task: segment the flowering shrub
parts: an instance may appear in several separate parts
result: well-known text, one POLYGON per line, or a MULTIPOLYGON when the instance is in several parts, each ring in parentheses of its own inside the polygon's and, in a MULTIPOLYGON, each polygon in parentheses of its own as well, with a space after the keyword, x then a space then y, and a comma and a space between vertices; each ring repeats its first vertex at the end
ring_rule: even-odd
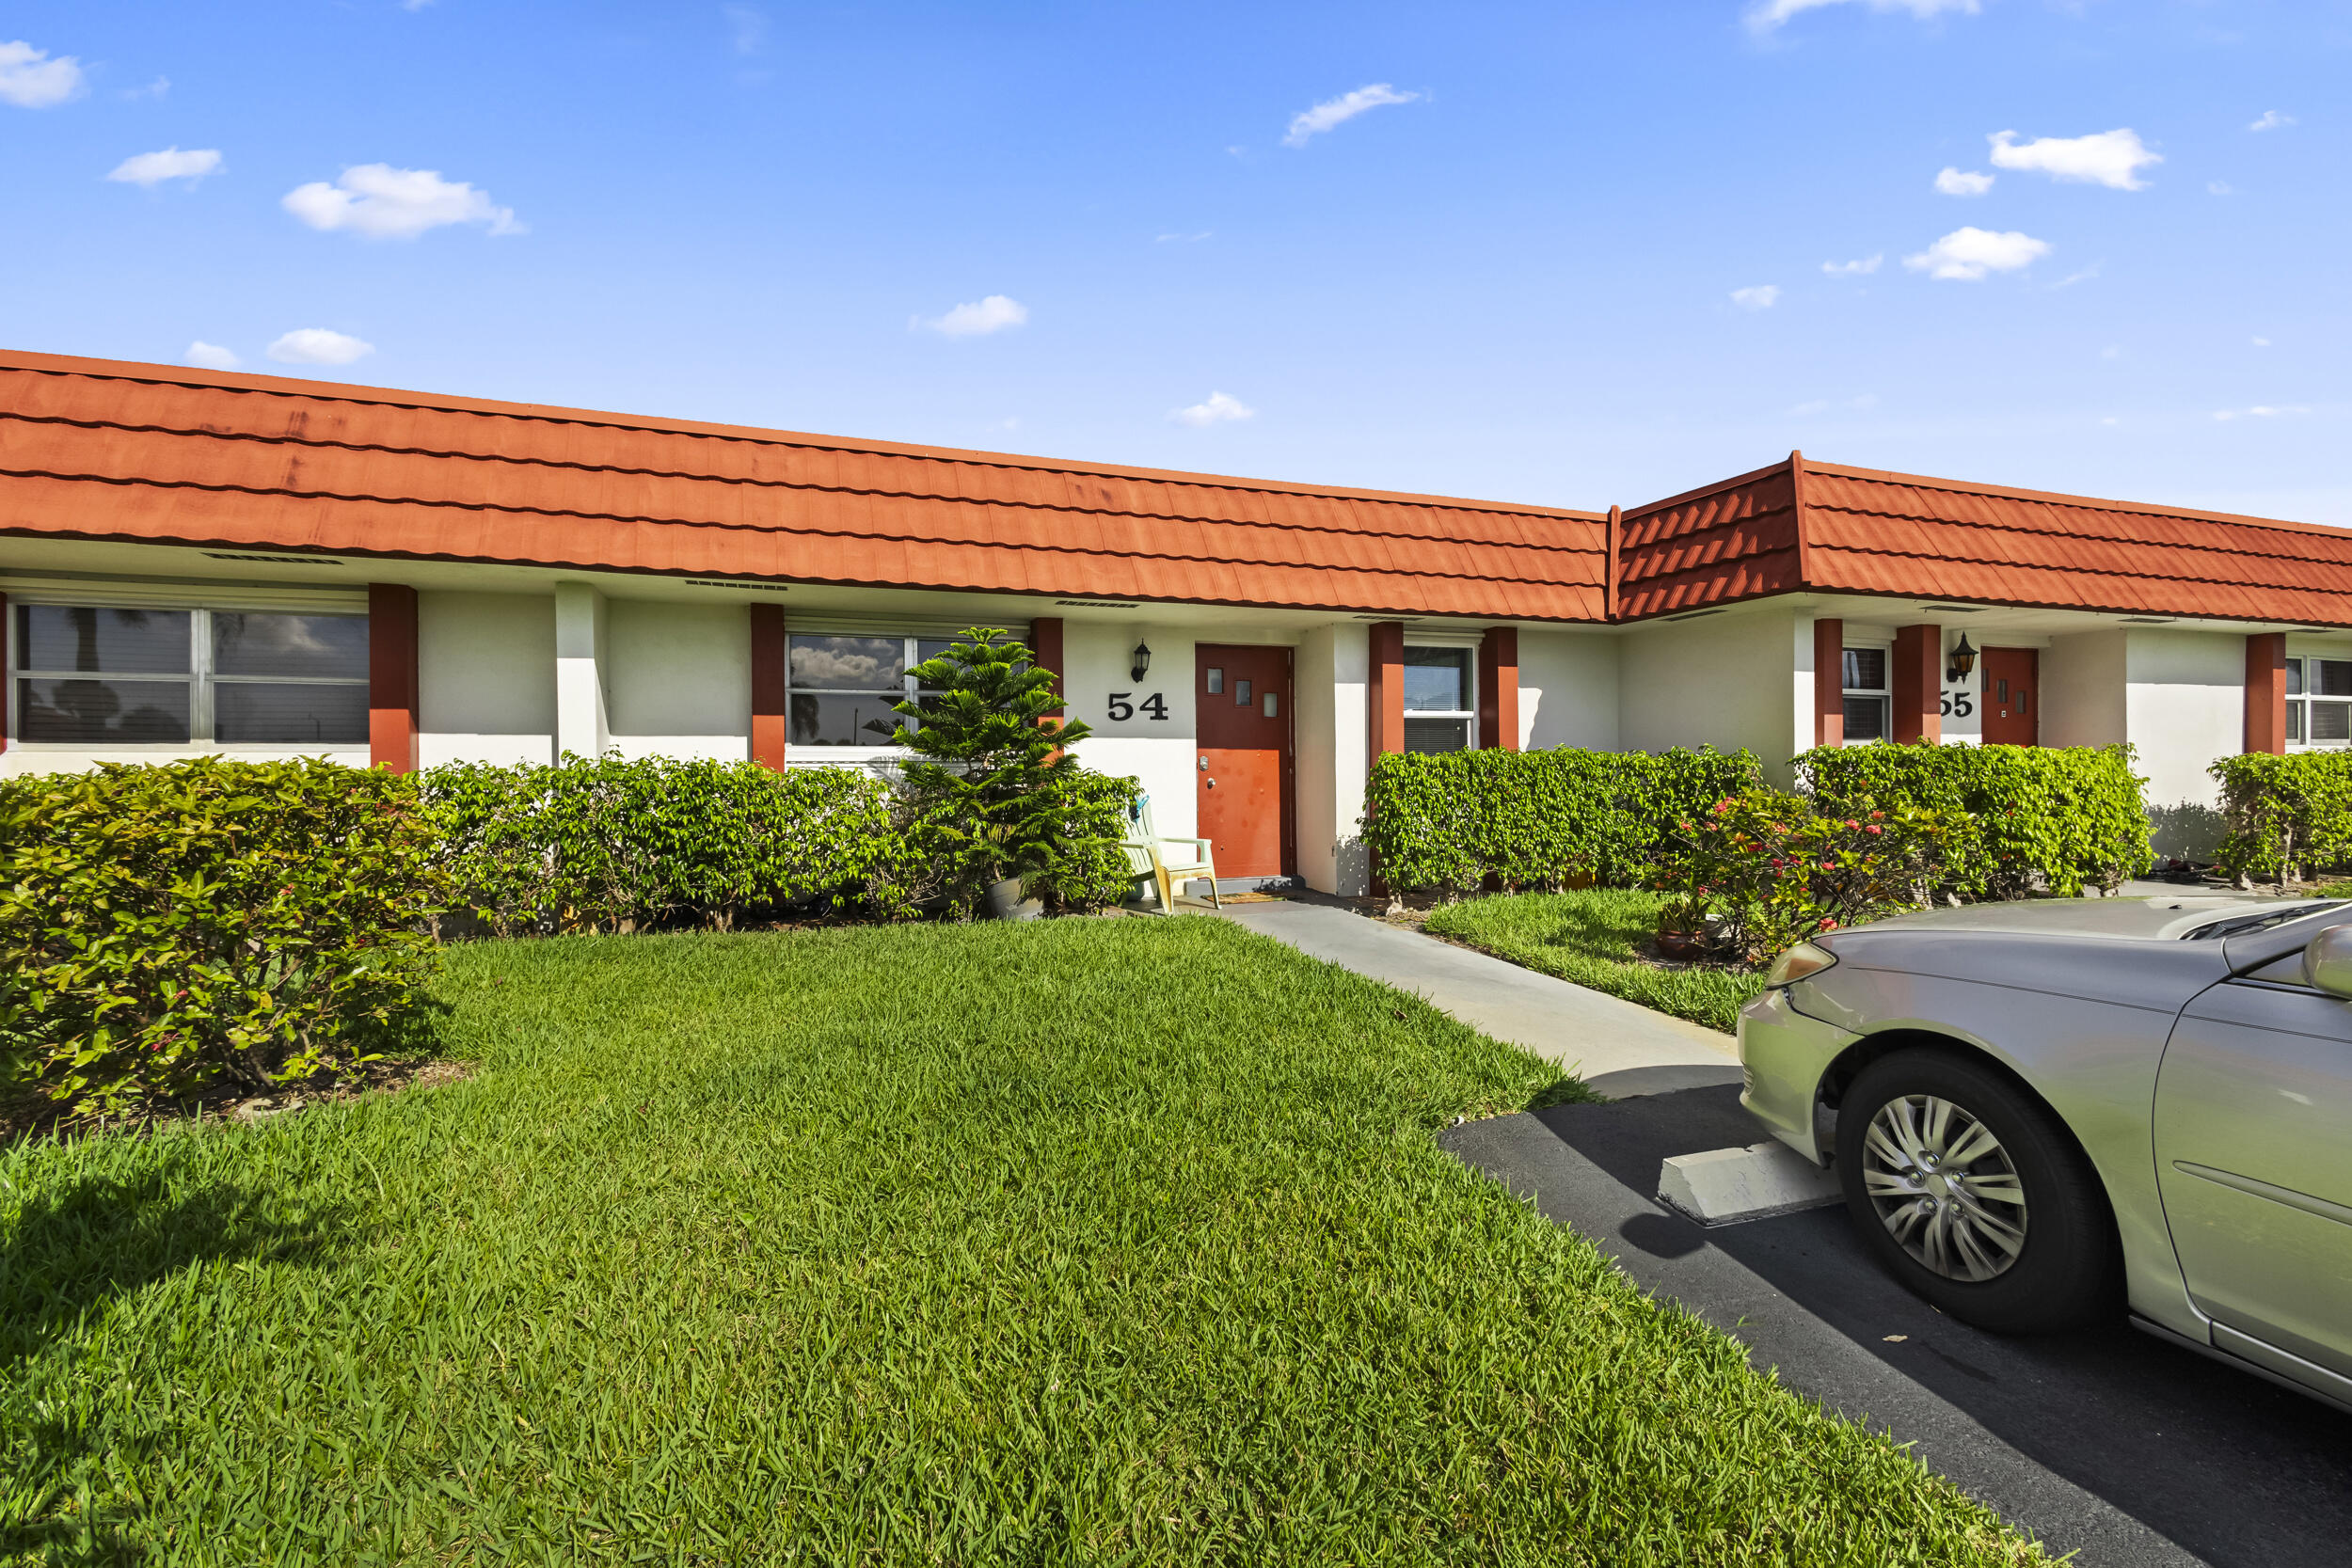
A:
POLYGON ((1934 813, 1942 825, 1939 890, 1967 901, 2026 897, 2039 891, 2074 897, 2091 885, 2110 892, 2153 864, 2144 787, 2131 746, 2031 747, 1918 742, 1816 749, 1795 758, 1798 787, 1819 800, 1821 811, 1852 816, 1856 801, 1885 808, 1912 807, 1934 813))
POLYGON ((1836 812, 1820 811, 1805 797, 1763 789, 1724 798, 1706 811, 1676 824, 1676 834, 1661 865, 1660 885, 1679 896, 1667 911, 1667 923, 1695 931, 1703 919, 1707 946, 1721 956, 1758 966, 1811 935, 1918 906, 1930 899, 1940 875, 1937 849, 1943 827, 1933 814, 1909 807, 1890 812, 1860 801, 1836 812))

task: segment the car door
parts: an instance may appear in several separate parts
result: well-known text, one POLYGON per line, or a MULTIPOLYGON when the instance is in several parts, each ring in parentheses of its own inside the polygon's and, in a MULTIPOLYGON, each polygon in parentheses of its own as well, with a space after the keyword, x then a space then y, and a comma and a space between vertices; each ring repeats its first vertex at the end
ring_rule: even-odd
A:
POLYGON ((2156 1085, 2153 1141, 2166 1215, 2191 1297, 2217 1323, 2216 1344, 2308 1382, 2308 1371, 2263 1353, 2270 1345, 2344 1378, 2352 1378, 2352 1001, 2304 985, 2297 952, 2203 991, 2185 1008, 2169 1039, 2156 1085))

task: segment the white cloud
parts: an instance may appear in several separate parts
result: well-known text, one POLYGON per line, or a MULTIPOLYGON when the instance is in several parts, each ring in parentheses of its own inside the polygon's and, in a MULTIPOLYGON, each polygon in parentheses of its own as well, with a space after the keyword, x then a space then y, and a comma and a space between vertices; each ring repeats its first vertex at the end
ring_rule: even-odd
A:
POLYGON ((2308 414, 2311 410, 2305 405, 2254 405, 2241 410, 2215 410, 2212 417, 2218 421, 2230 421, 2244 418, 2268 419, 2277 417, 2308 414))
POLYGON ((160 100, 167 96, 171 86, 168 76, 159 75, 146 87, 123 90, 120 96, 127 100, 155 99, 160 100))
POLYGON ((1821 272, 1833 276, 1864 276, 1875 273, 1883 261, 1883 254, 1875 253, 1868 257, 1840 262, 1825 261, 1821 264, 1821 272))
POLYGON ((445 181, 437 171, 400 169, 382 163, 347 167, 333 184, 317 181, 298 187, 282 198, 281 206, 303 222, 321 230, 348 230, 372 239, 412 239, 435 228, 458 224, 481 224, 493 236, 526 232, 510 209, 496 206, 488 195, 466 182, 445 181))
POLYGON ((1196 232, 1171 232, 1162 233, 1155 236, 1155 243, 1198 243, 1212 237, 1214 231, 1203 230, 1196 232))
POLYGON ((1370 84, 1335 98, 1319 103, 1293 117, 1283 139, 1284 145, 1295 148, 1303 147, 1314 135, 1326 132, 1353 118, 1376 107, 1407 103, 1417 101, 1422 95, 1416 92, 1398 92, 1390 83, 1370 84))
POLYGON ((130 156, 104 177, 107 181, 135 183, 149 189, 167 180, 185 180, 192 183, 221 169, 222 154, 216 150, 180 150, 175 146, 170 149, 130 156))
POLYGON ((2071 274, 2049 287, 2054 290, 2066 288, 2080 282, 2100 277, 2105 261, 2094 262, 2071 274))
POLYGON ((1028 309, 1010 297, 1001 294, 992 294, 978 301, 961 303, 936 318, 915 318, 910 321, 910 328, 922 327, 953 337, 986 335, 1025 324, 1028 318, 1028 309))
POLYGON ((2042 137, 2021 145, 2016 142, 2018 132, 2005 131, 1989 136, 1991 161, 1998 167, 2044 173, 2058 181, 2099 183, 2115 189, 2135 190, 2146 188, 2146 182, 2137 178, 2138 168, 2163 162, 2162 157, 2146 148, 2133 129, 2120 129, 2071 138, 2042 137))
POLYGON ((750 55, 758 52, 765 42, 768 31, 768 20, 760 10, 749 5, 732 4, 722 7, 723 15, 728 25, 732 50, 739 55, 750 55))
POLYGON ((2296 118, 2274 109, 2266 111, 2248 126, 2249 132, 2265 132, 2294 125, 2298 122, 2296 118))
POLYGON ((218 371, 235 371, 240 367, 241 359, 231 349, 199 340, 190 343, 183 356, 191 364, 218 371))
POLYGON ((2111 360, 2121 359, 2123 352, 2121 345, 2107 345, 2101 350, 2100 356, 2103 359, 2111 360))
POLYGON ((1903 258, 1906 268, 1924 271, 1936 279, 1980 280, 1990 272, 2017 270, 2048 253, 2052 247, 2047 243, 2017 231, 1994 232, 1970 226, 1957 230, 1937 240, 1923 252, 1903 258))
POLYGON ((287 332, 272 342, 265 351, 271 359, 290 364, 344 365, 352 363, 374 351, 373 345, 355 337, 323 328, 304 328, 287 332))
POLYGON ((1225 392, 1213 390, 1207 399, 1201 403, 1170 412, 1169 418, 1196 428, 1205 428, 1219 423, 1245 420, 1254 417, 1256 411, 1225 392))
POLYGON ((1766 284, 1740 288, 1731 291, 1729 297, 1740 309, 1753 311, 1758 311, 1769 309, 1775 304, 1781 292, 1776 285, 1766 284))
POLYGON ((2271 340, 2258 336, 2250 339, 2251 346, 2264 347, 2271 346, 2271 340))
MULTIPOLYGON (((1763 33, 1782 24, 1803 12, 1852 0, 1761 0, 1747 12, 1746 20, 1751 28, 1763 33)), ((1947 11, 1976 15, 1979 9, 1979 0, 1860 0, 1875 11, 1885 12, 1903 11, 1923 22, 1947 11)))
POLYGON ((1938 172, 1933 181, 1933 189, 1947 196, 1968 198, 1981 197, 1991 189, 1996 177, 1978 171, 1965 171, 1948 166, 1938 172))
POLYGON ((85 89, 84 74, 78 58, 70 55, 50 59, 48 53, 22 40, 0 42, 0 101, 24 109, 56 106, 80 95, 85 89))
POLYGON ((2213 181, 2207 183, 2208 194, 2217 197, 2227 197, 2234 194, 2233 188, 2224 182, 2213 181))

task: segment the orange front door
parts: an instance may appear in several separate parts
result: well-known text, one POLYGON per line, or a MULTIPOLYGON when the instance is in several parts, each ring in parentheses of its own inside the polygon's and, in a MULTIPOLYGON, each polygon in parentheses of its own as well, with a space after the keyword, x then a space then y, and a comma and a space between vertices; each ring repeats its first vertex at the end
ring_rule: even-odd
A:
POLYGON ((1196 657, 1198 832, 1211 840, 1219 878, 1277 877, 1295 874, 1291 822, 1292 768, 1291 654, 1285 647, 1199 644, 1196 657))
POLYGON ((1982 705, 1982 739, 1985 744, 2038 745, 2039 706, 2037 649, 1987 648, 1982 653, 1982 681, 1979 700, 1982 705))

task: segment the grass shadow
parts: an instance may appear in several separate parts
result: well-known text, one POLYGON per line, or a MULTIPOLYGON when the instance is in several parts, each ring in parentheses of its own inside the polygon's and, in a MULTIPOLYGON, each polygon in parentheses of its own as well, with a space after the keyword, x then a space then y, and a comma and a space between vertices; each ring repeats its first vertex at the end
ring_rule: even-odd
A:
MULTIPOLYGON (((34 1196, 0 1233, 0 1376, 43 1375, 27 1365, 54 1349, 71 1357, 80 1330, 114 1302, 200 1263, 314 1262, 338 1250, 348 1232, 342 1207, 308 1201, 294 1207, 276 1192, 221 1182, 175 1191, 165 1169, 124 1178, 87 1176, 34 1196)), ((70 1401, 40 1400, 39 1416, 5 1436, 10 1470, 4 1488, 17 1502, 0 1521, 0 1560, 103 1564, 149 1560, 87 1507, 61 1508, 94 1463, 137 1464, 138 1440, 96 1425, 70 1401)))

